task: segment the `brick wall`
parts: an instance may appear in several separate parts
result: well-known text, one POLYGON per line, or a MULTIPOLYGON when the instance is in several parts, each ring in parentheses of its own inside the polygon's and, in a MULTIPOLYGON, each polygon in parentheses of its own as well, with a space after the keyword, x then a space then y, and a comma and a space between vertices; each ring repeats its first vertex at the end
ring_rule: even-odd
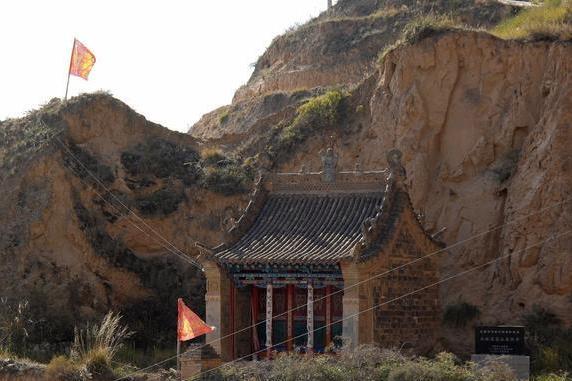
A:
MULTIPOLYGON (((363 332, 360 336, 388 348, 411 348, 417 352, 423 352, 431 348, 437 339, 441 316, 438 285, 403 298, 403 296, 439 281, 436 261, 432 258, 422 260, 374 279, 364 284, 360 293, 361 298, 367 300, 366 306, 360 309, 381 305, 373 309, 370 314, 364 314, 360 327, 363 332), (399 300, 388 302, 397 298, 399 300)), ((424 233, 407 211, 401 218, 400 225, 394 236, 381 253, 364 263, 362 278, 367 278, 408 263, 440 248, 428 240, 424 233)))

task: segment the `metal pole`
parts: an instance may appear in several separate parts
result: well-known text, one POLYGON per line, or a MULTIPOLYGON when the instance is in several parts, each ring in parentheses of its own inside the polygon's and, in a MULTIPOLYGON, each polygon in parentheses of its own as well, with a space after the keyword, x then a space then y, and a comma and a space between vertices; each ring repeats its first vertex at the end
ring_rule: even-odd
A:
POLYGON ((177 370, 177 374, 178 378, 182 380, 181 370, 180 365, 180 343, 181 343, 177 337, 177 364, 176 366, 177 370))
POLYGON ((65 102, 67 99, 68 91, 70 78, 72 63, 73 59, 73 55, 75 48, 75 44, 76 40, 74 37, 74 40, 70 57, 70 61, 68 71, 68 75, 67 79, 65 95, 64 100, 65 102))

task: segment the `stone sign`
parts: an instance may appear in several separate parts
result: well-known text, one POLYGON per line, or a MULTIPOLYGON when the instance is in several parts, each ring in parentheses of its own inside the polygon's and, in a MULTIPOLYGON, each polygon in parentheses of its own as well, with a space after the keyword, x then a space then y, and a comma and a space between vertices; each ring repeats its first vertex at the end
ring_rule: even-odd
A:
POLYGON ((525 335, 525 331, 524 327, 508 327, 499 326, 495 327, 477 327, 475 331, 475 346, 476 354, 495 355, 525 355, 525 344, 524 339, 525 335))

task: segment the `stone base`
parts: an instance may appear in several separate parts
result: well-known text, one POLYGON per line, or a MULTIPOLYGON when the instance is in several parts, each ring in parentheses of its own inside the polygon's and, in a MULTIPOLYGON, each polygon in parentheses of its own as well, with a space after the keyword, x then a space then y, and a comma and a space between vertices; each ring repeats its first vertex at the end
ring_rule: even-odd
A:
POLYGON ((189 347, 187 351, 181 355, 181 380, 189 380, 201 373, 207 370, 215 368, 219 366, 223 363, 220 357, 214 356, 212 354, 213 350, 209 346, 203 347, 199 344, 194 344, 189 347))
POLYGON ((479 366, 483 367, 493 362, 500 362, 505 364, 509 366, 514 372, 516 376, 519 381, 528 381, 530 378, 530 356, 520 356, 506 355, 502 356, 494 355, 475 355, 477 354, 471 356, 471 361, 475 363, 479 366))

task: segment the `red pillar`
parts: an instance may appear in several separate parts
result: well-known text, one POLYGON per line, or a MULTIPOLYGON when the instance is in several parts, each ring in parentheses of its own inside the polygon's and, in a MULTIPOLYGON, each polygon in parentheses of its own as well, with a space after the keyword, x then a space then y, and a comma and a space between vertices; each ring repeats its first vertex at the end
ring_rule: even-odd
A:
POLYGON ((260 349, 260 345, 258 335, 258 327, 259 305, 259 290, 257 286, 252 284, 251 289, 251 302, 252 324, 252 341, 253 353, 257 353, 260 349))
POLYGON ((231 335, 230 339, 231 351, 231 359, 236 359, 235 333, 236 329, 235 318, 235 309, 236 289, 234 284, 231 280, 230 285, 230 329, 231 335))
POLYGON ((287 347, 288 351, 293 351, 293 315, 294 301, 294 297, 295 285, 288 285, 287 288, 287 343, 287 347))
POLYGON ((332 319, 331 296, 332 287, 328 285, 326 288, 326 295, 325 300, 326 298, 325 319, 325 346, 326 348, 331 344, 332 340, 332 325, 331 327, 332 319))

